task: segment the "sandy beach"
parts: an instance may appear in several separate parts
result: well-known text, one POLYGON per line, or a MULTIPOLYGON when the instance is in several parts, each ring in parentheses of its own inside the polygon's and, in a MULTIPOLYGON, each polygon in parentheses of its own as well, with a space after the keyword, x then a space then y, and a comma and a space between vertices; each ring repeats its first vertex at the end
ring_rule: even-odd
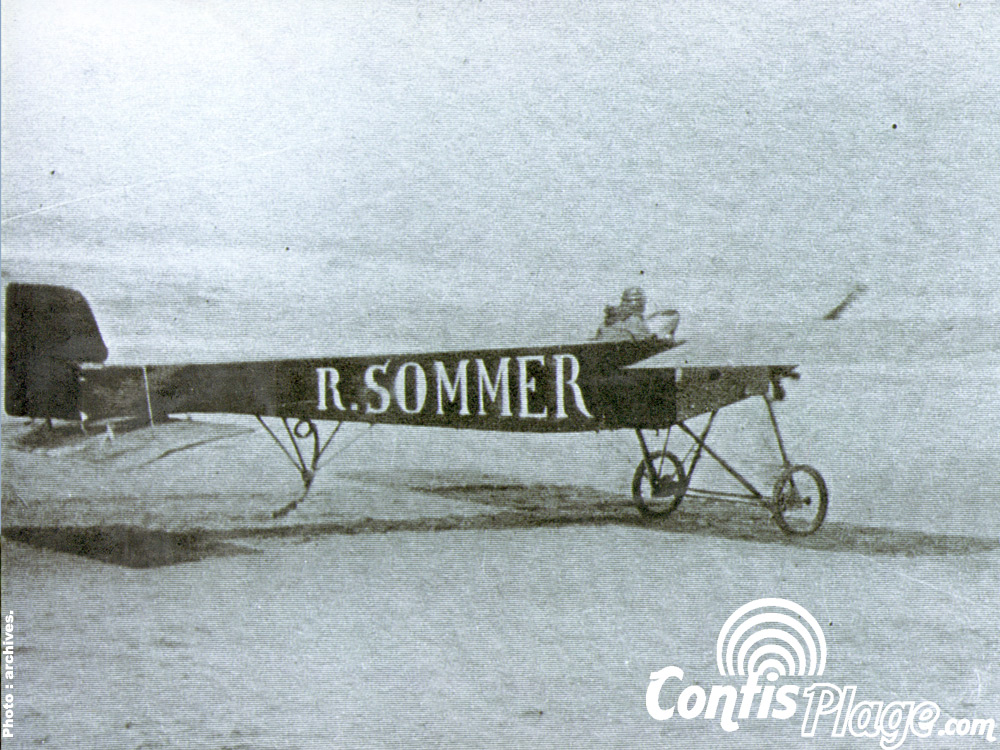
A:
MULTIPOLYGON (((13 725, 3 748, 712 747, 880 747, 880 737, 803 735, 804 692, 791 719, 749 716, 731 733, 714 717, 657 719, 646 709, 651 673, 678 666, 692 695, 745 681, 719 669, 715 645, 730 615, 754 599, 787 599, 814 616, 828 646, 825 673, 797 681, 856 687, 857 701, 934 702, 941 716, 926 739, 909 732, 900 747, 989 748, 971 722, 1000 722, 1000 285, 1000 89, 1000 19, 991 3, 689 3, 302 2, 16 1, 2 3, 2 281, 70 286, 88 298, 115 366, 437 351, 586 341, 626 287, 645 288, 650 310, 678 309, 683 345, 640 366, 796 364, 800 374, 776 409, 790 456, 823 472, 831 500, 826 522, 814 537, 786 539, 763 507, 688 497, 669 519, 644 521, 629 492, 639 453, 629 432, 547 436, 353 425, 337 437, 337 454, 297 509, 277 521, 270 515, 302 491, 299 476, 252 418, 182 413, 152 425, 33 424, 4 415, 2 431, 2 607, 13 667, 1 694, 13 725)), ((720 412, 711 445, 768 489, 781 466, 761 401, 745 401, 720 412)), ((739 490, 707 462, 698 484, 739 490)), ((682 689, 673 681, 661 692, 664 708, 682 689)))
MULTIPOLYGON (((372 436, 360 441, 291 516, 276 522, 267 513, 295 491, 295 475, 260 430, 185 420, 116 436, 112 446, 103 435, 32 451, 4 444, 4 487, 24 478, 4 507, 3 602, 18 615, 18 705, 26 707, 18 746, 245 747, 554 746, 801 746, 802 737, 785 722, 757 722, 731 735, 711 721, 656 723, 642 702, 649 674, 668 664, 683 665, 702 680, 713 680, 715 636, 736 602, 780 595, 822 615, 830 652, 829 680, 886 700, 933 699, 952 717, 996 717, 1000 543, 984 496, 952 494, 965 510, 942 511, 941 489, 928 484, 860 514, 837 492, 822 532, 800 541, 783 537, 765 510, 723 501, 687 500, 671 518, 649 524, 636 513, 624 482, 613 490, 610 475, 572 484, 555 469, 538 472, 526 461, 503 468, 454 451, 493 437, 389 428, 390 471, 369 466, 386 448, 372 436), (224 436, 215 443, 154 458, 207 435, 224 436)), ((575 444, 589 444, 592 467, 615 437, 576 436, 575 444)), ((14 441, 32 429, 7 422, 3 440, 14 441)), ((853 746, 858 740, 825 738, 821 744, 853 746)), ((877 493, 877 476, 863 486, 877 493)))

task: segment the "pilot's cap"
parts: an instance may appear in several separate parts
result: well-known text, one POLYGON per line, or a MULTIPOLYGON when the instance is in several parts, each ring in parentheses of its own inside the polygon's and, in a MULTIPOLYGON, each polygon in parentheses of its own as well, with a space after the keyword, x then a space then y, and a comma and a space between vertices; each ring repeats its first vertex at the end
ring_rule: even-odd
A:
POLYGON ((644 309, 646 302, 645 293, 641 287, 631 287, 624 290, 621 300, 623 306, 635 309, 644 309))

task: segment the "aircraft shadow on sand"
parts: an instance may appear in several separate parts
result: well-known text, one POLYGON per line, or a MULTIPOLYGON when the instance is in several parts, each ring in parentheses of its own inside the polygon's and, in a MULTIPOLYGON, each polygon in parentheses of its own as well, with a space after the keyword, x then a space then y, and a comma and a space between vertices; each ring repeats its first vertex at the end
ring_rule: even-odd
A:
MULTIPOLYGON (((510 528, 567 525, 628 525, 659 531, 716 537, 727 540, 779 545, 826 551, 849 552, 871 556, 940 556, 994 551, 1000 547, 1000 540, 966 535, 939 534, 838 522, 826 523, 821 533, 806 537, 790 537, 768 522, 770 515, 768 509, 745 502, 736 502, 720 498, 686 499, 669 517, 653 519, 644 518, 636 511, 631 498, 592 489, 566 486, 508 484, 504 485, 474 484, 470 485, 411 488, 493 506, 514 510, 523 516, 520 525, 512 518, 510 528)), ((510 513, 502 513, 498 521, 503 522, 510 513)))
POLYGON ((216 539, 212 534, 196 530, 179 532, 148 529, 132 525, 116 524, 103 526, 73 527, 45 527, 17 526, 2 529, 4 539, 18 542, 37 548, 71 554, 128 568, 144 569, 252 552, 249 548, 216 539))
POLYGON ((630 526, 654 532, 709 537, 733 541, 873 556, 952 556, 994 551, 1000 547, 1000 540, 964 535, 938 534, 837 522, 826 523, 821 533, 806 537, 790 537, 768 523, 770 513, 762 507, 719 499, 688 499, 667 518, 649 519, 642 516, 626 496, 566 485, 480 484, 410 486, 406 489, 488 507, 488 512, 390 519, 372 517, 271 526, 163 531, 122 524, 73 527, 14 526, 3 529, 3 538, 38 548, 67 553, 129 568, 152 568, 258 551, 241 543, 272 539, 306 540, 324 536, 426 532, 529 529, 580 526, 630 526))

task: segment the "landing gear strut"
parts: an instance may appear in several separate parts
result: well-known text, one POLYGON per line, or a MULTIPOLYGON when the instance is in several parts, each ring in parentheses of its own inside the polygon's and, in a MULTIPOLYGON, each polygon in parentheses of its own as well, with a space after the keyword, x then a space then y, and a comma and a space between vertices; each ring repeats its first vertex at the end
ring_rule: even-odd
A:
POLYGON ((668 428, 662 451, 650 452, 641 428, 636 430, 643 456, 634 473, 632 485, 633 499, 643 517, 666 517, 677 507, 685 496, 720 497, 755 501, 768 509, 780 529, 788 535, 805 536, 817 531, 825 519, 828 503, 828 491, 822 476, 815 468, 802 464, 792 465, 785 450, 770 397, 764 395, 764 400, 782 459, 783 470, 775 484, 769 499, 705 442, 718 411, 712 411, 700 436, 682 421, 675 425, 694 442, 693 454, 688 465, 666 449, 671 432, 668 428), (710 457, 743 486, 746 492, 728 492, 691 488, 691 480, 702 453, 710 457))
POLYGON ((318 472, 322 467, 320 460, 343 424, 339 422, 321 447, 319 431, 315 423, 309 419, 299 419, 292 428, 288 418, 281 419, 294 452, 294 456, 278 436, 260 415, 255 415, 257 419, 300 474, 304 489, 301 495, 284 506, 272 512, 272 518, 281 518, 294 510, 307 495, 318 472), (312 438, 312 450, 310 460, 306 460, 301 443, 307 443, 312 438))

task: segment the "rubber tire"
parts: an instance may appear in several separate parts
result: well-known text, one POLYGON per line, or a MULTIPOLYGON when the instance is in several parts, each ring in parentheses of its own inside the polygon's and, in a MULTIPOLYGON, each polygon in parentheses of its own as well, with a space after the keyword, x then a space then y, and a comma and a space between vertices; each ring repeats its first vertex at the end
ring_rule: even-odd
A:
POLYGON ((795 536, 807 536, 818 530, 824 521, 828 506, 828 493, 826 485, 819 471, 809 465, 796 465, 785 469, 774 484, 772 514, 777 525, 787 534, 795 536), (785 507, 781 501, 782 493, 787 483, 792 479, 795 474, 800 472, 806 474, 814 481, 819 493, 816 512, 808 528, 801 528, 793 527, 784 516, 785 507))
MULTIPOLYGON (((676 476, 676 485, 674 495, 664 507, 650 507, 643 495, 643 480, 648 480, 648 468, 645 460, 639 462, 634 474, 632 485, 633 498, 641 514, 646 517, 666 517, 679 505, 687 489, 687 480, 682 462, 675 455, 670 452, 657 451, 649 456, 654 461, 662 457, 673 466, 673 476, 676 476)), ((650 495, 650 501, 655 499, 650 495)), ((659 501, 664 498, 654 498, 659 501)))

